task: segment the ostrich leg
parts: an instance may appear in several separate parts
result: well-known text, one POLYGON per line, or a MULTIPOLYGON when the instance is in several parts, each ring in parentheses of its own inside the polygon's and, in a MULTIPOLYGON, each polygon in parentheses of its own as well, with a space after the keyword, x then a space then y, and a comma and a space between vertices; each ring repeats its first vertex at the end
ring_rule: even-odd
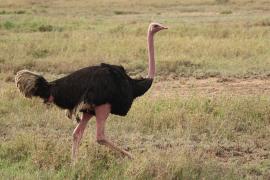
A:
POLYGON ((74 130, 73 134, 73 138, 72 153, 72 159, 74 164, 76 163, 78 150, 80 142, 82 138, 84 131, 89 120, 92 116, 92 115, 85 113, 83 113, 81 120, 77 126, 74 130))
POLYGON ((132 158, 132 155, 126 151, 114 145, 113 143, 106 139, 105 134, 105 126, 106 120, 110 114, 111 108, 109 104, 103 104, 105 105, 101 105, 95 108, 96 118, 96 139, 99 144, 104 145, 115 151, 117 151, 130 158, 132 158))

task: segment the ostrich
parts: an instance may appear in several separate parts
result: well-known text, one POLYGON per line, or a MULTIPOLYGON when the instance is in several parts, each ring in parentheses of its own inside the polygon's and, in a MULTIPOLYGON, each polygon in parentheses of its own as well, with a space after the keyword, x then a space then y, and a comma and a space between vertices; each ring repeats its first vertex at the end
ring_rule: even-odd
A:
POLYGON ((15 77, 15 83, 19 90, 25 97, 30 98, 33 96, 43 99, 44 103, 53 103, 59 107, 67 110, 67 116, 70 118, 78 112, 82 113, 81 119, 77 117, 78 124, 73 132, 72 157, 73 161, 76 162, 80 142, 87 124, 90 119, 94 116, 96 117, 96 139, 97 143, 104 145, 115 151, 119 152, 125 156, 132 158, 131 154, 125 150, 118 147, 106 138, 105 133, 105 123, 110 113, 121 116, 125 116, 128 112, 134 99, 144 94, 151 86, 154 78, 155 72, 154 41, 154 34, 168 28, 158 23, 150 23, 148 30, 147 38, 148 46, 148 59, 149 63, 148 74, 147 78, 133 79, 128 75, 122 66, 106 64, 102 63, 97 66, 92 66, 80 69, 64 77, 51 82, 49 82, 42 76, 27 70, 22 70, 17 73, 15 77))

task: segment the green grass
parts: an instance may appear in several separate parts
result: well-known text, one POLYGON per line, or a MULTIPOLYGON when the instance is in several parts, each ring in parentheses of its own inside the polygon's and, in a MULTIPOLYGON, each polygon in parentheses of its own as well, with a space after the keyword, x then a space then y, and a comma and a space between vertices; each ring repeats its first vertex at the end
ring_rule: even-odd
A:
POLYGON ((270 42, 269 23, 270 15, 264 1, 253 2, 239 1, 233 3, 229 1, 186 1, 179 3, 173 0, 167 2, 157 1, 150 1, 144 2, 136 1, 132 3, 125 1, 115 0, 108 5, 109 1, 95 2, 82 1, 78 2, 73 1, 65 2, 59 0, 51 4, 45 1, 38 3, 24 0, 17 4, 12 1, 0 3, 0 11, 5 12, 0 15, 0 30, 1 34, 0 45, 1 51, 0 56, 2 62, 0 66, 3 72, 27 68, 56 74, 67 73, 84 66, 106 62, 124 65, 131 74, 144 74, 147 62, 146 39, 146 31, 149 21, 158 21, 168 26, 169 30, 160 33, 156 36, 157 62, 159 75, 167 75, 203 77, 216 76, 229 77, 264 77, 269 75, 270 64, 269 55, 270 42), (12 53, 15 48, 17 53, 12 53), (184 62, 192 66, 186 66, 184 62))
POLYGON ((153 89, 143 97, 137 100, 126 117, 110 116, 107 128, 108 136, 119 145, 129 150, 135 156, 134 160, 126 159, 95 143, 95 120, 90 121, 80 148, 79 162, 75 168, 71 166, 70 152, 74 123, 65 118, 64 112, 55 107, 47 107, 36 99, 30 100, 22 98, 17 91, 13 82, 15 72, 24 68, 43 73, 50 79, 54 79, 79 68, 104 62, 123 65, 131 75, 145 75, 147 67, 146 32, 149 22, 156 21, 168 26, 169 30, 156 34, 155 41, 158 79, 169 79, 168 77, 185 77, 206 78, 210 77, 235 78, 267 78, 270 74, 270 5, 266 0, 253 1, 245 0, 185 0, 181 1, 173 0, 150 0, 146 1, 108 0, 95 1, 91 0, 59 0, 53 1, 5 0, 0 2, 0 159, 0 176, 4 179, 270 179, 270 163, 270 130, 270 101, 267 95, 252 94, 237 96, 230 92, 209 97, 199 92, 191 92, 190 96, 164 95, 158 92, 152 96, 153 89))
POLYGON ((95 143, 95 121, 91 121, 84 138, 80 150, 80 160, 75 168, 71 168, 70 150, 72 137, 70 137, 75 124, 64 117, 64 113, 55 107, 47 107, 41 104, 39 100, 30 101, 20 97, 17 91, 9 84, 6 89, 1 91, 0 116, 1 129, 0 162, 1 169, 0 174, 5 178, 15 177, 60 179, 88 178, 93 179, 179 179, 210 179, 269 178, 269 158, 270 112, 269 108, 270 102, 268 97, 257 95, 252 97, 248 96, 232 96, 225 94, 211 98, 202 96, 196 93, 191 98, 185 97, 175 97, 165 98, 160 95, 154 98, 149 94, 135 102, 133 107, 127 117, 111 116, 108 121, 107 130, 109 136, 121 146, 129 149, 134 154, 135 160, 124 159, 105 148, 95 143))

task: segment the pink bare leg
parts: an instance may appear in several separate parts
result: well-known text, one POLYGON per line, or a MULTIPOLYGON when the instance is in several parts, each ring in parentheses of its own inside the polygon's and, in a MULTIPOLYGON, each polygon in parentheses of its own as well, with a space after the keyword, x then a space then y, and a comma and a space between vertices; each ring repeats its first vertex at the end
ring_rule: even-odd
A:
POLYGON ((132 155, 126 151, 122 149, 121 149, 113 144, 113 143, 106 139, 104 132, 105 130, 105 124, 106 120, 110 113, 111 109, 110 105, 109 104, 105 104, 103 105, 98 106, 95 108, 96 118, 96 139, 99 144, 104 145, 108 147, 113 150, 117 151, 130 158, 132 158, 132 155))
POLYGON ((75 129, 74 129, 73 133, 73 137, 72 154, 72 159, 74 164, 76 163, 78 150, 80 142, 82 138, 84 131, 89 120, 93 115, 87 114, 88 113, 83 113, 81 120, 75 129))

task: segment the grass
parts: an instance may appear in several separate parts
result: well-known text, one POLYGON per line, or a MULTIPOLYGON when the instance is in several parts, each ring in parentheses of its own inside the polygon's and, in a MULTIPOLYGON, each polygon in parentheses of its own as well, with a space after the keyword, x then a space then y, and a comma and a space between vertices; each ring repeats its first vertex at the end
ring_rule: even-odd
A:
POLYGON ((170 0, 166 1, 156 0, 140 1, 112 0, 90 1, 58 0, 54 1, 6 0, 0 2, 0 156, 0 176, 4 179, 266 179, 270 178, 269 132, 270 126, 270 101, 267 94, 244 94, 238 97, 230 91, 212 96, 191 90, 189 96, 177 96, 178 88, 168 96, 153 89, 143 97, 136 101, 126 117, 110 116, 107 127, 108 135, 118 144, 133 153, 135 159, 131 161, 120 156, 95 143, 95 120, 90 121, 80 148, 80 160, 76 167, 71 167, 70 152, 74 123, 64 117, 64 112, 55 107, 47 107, 36 99, 30 100, 22 98, 17 91, 13 84, 14 73, 24 68, 40 72, 50 79, 54 79, 79 68, 104 62, 123 65, 132 76, 145 75, 147 68, 146 29, 150 21, 157 21, 169 26, 169 30, 157 34, 155 38, 158 80, 167 80, 171 77, 203 78, 216 77, 225 79, 242 78, 269 78, 270 60, 269 2, 262 0, 255 1, 241 0, 232 1, 224 0, 200 0, 182 1, 170 0))
POLYGON ((1 144, 0 148, 1 168, 0 174, 4 177, 8 178, 21 176, 27 178, 72 179, 76 178, 105 179, 149 179, 212 179, 269 178, 269 140, 270 112, 269 108, 270 102, 268 97, 258 95, 251 97, 243 96, 237 97, 226 94, 211 98, 194 94, 192 98, 182 97, 175 97, 165 98, 160 95, 155 98, 148 94, 136 102, 127 117, 111 116, 108 122, 107 130, 110 137, 119 144, 133 153, 136 159, 132 160, 124 159, 105 148, 98 145, 94 140, 95 122, 91 121, 80 149, 80 161, 75 169, 70 166, 71 133, 74 126, 72 122, 64 117, 63 112, 54 107, 46 107, 37 100, 31 101, 21 98, 13 99, 19 95, 10 84, 6 89, 1 91, 1 144))
POLYGON ((264 77, 269 75, 269 38, 268 23, 270 16, 266 9, 258 10, 266 5, 263 0, 246 5, 246 1, 238 1, 234 3, 227 1, 185 1, 178 3, 172 0, 165 3, 153 1, 128 3, 124 1, 116 0, 112 2, 109 9, 106 0, 98 3, 82 1, 75 3, 75 1, 63 2, 59 0, 52 4, 45 1, 38 3, 22 0, 19 8, 14 1, 2 2, 0 11, 9 13, 2 13, 1 17, 0 28, 2 35, 0 42, 1 52, 1 68, 4 72, 20 69, 25 67, 39 71, 50 72, 55 74, 71 72, 78 68, 99 63, 103 61, 111 63, 125 65, 131 74, 144 74, 147 56, 145 35, 148 23, 155 20, 168 25, 171 29, 157 35, 156 40, 158 72, 160 76, 171 74, 179 76, 207 77, 212 76, 235 77, 264 77), (181 62, 188 62, 196 65, 191 67, 183 66, 181 62), (12 12, 28 12, 18 14, 12 12), (16 54, 11 52, 16 48, 16 54))

